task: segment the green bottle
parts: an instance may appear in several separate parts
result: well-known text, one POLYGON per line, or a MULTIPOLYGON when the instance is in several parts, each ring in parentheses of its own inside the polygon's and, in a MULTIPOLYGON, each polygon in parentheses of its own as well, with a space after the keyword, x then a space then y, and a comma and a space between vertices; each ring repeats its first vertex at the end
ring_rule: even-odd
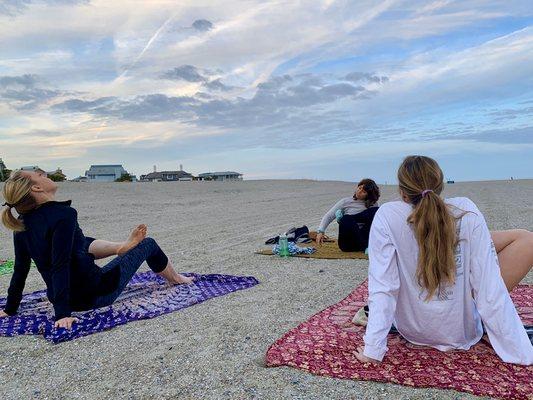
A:
POLYGON ((289 257, 290 253, 289 254, 288 243, 287 235, 283 234, 279 236, 278 246, 279 244, 279 256, 282 257, 289 257))

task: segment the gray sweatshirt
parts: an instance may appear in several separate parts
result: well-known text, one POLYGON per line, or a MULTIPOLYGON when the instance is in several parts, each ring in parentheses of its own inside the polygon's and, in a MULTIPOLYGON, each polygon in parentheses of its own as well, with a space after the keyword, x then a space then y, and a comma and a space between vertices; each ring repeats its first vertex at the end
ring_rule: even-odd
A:
POLYGON ((366 210, 365 204, 364 200, 355 200, 351 197, 347 197, 340 200, 324 215, 319 226, 318 230, 325 232, 330 223, 336 218, 335 214, 337 210, 341 209, 345 215, 354 215, 366 210))

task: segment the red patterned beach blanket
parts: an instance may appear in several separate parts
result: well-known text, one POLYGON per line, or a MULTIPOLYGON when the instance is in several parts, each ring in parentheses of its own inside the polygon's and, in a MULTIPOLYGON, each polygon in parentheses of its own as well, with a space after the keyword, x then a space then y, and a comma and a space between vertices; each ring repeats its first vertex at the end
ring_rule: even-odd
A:
MULTIPOLYGON (((362 345, 365 327, 354 325, 351 321, 358 309, 365 305, 368 294, 366 281, 345 299, 320 312, 287 333, 268 349, 266 360, 268 367, 289 366, 305 370, 314 374, 346 379, 366 380, 393 383, 415 387, 427 387, 451 389, 483 396, 518 399, 533 399, 533 366, 523 366, 503 363, 489 345, 482 341, 467 351, 442 352, 435 349, 413 345, 396 334, 389 335, 388 342, 389 350, 381 364, 362 364, 354 356, 357 347, 362 345)), ((511 296, 524 323, 529 325, 533 323, 533 286, 521 285, 512 292, 511 296)))

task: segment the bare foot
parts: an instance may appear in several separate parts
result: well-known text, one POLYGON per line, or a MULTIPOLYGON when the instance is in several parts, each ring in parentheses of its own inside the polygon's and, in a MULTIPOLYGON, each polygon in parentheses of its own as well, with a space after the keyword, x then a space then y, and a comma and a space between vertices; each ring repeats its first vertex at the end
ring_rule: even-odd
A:
POLYGON ((147 229, 146 225, 142 224, 133 229, 129 237, 119 248, 117 252, 117 255, 121 256, 138 245, 145 238, 147 233, 147 229))
POLYGON ((194 278, 187 277, 176 272, 173 267, 172 262, 171 264, 170 259, 168 264, 164 270, 158 273, 158 275, 162 276, 168 283, 173 285, 182 284, 189 284, 193 282, 194 278))
POLYGON ((169 283, 177 285, 178 284, 191 284, 194 280, 194 278, 189 277, 176 273, 176 276, 170 280, 169 279, 169 283))

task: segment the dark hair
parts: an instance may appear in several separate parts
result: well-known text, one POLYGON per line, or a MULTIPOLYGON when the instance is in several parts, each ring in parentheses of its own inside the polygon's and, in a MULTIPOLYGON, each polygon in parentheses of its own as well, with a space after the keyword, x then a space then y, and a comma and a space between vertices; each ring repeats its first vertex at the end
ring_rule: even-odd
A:
MULTIPOLYGON (((362 179, 357 185, 358 187, 362 185, 364 190, 367 192, 367 196, 365 200, 365 208, 369 208, 375 205, 378 200, 380 196, 380 190, 378 186, 374 180, 366 178, 368 179, 362 179)), ((356 195, 354 194, 353 198, 356 199, 356 195)))

